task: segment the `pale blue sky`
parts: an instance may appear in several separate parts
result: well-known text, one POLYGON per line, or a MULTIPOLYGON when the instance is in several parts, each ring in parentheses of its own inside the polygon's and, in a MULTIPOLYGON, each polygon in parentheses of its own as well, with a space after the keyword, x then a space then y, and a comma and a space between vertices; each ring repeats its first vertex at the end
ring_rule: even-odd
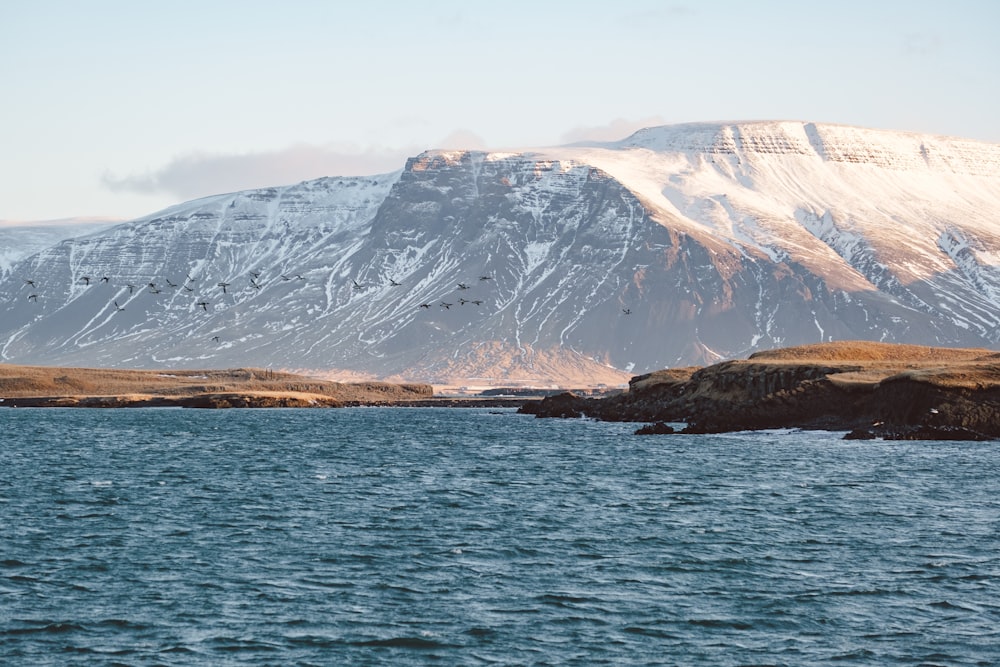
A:
POLYGON ((321 176, 383 173, 402 167, 406 156, 436 147, 507 148, 549 145, 587 138, 616 139, 643 125, 719 120, 795 119, 934 133, 1000 142, 1000 3, 993 0, 800 2, 775 0, 459 1, 271 1, 0 0, 0 220, 36 220, 76 216, 136 217, 183 200, 243 188, 284 184, 321 176))

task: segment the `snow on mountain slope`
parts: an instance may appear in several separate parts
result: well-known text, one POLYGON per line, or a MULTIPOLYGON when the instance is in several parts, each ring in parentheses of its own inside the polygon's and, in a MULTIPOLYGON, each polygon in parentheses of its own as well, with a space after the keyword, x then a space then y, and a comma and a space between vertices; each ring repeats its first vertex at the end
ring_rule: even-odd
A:
POLYGON ((10 222, 0 221, 0 276, 7 274, 15 263, 62 240, 94 232, 109 227, 115 223, 109 220, 85 219, 70 219, 36 222, 10 222))
POLYGON ((951 345, 997 345, 1000 316, 1000 146, 966 140, 798 122, 753 122, 651 127, 617 143, 502 153, 431 151, 411 159, 400 172, 377 177, 328 179, 202 199, 49 248, 21 262, 0 280, 0 359, 7 362, 142 367, 263 365, 450 384, 619 383, 631 373, 731 357, 774 346, 850 338, 951 345))

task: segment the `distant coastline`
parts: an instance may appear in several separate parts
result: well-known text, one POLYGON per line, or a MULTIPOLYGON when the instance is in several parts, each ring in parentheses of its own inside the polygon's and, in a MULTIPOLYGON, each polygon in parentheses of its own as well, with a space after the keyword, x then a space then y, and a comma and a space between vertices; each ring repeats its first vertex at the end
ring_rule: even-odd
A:
POLYGON ((126 408, 131 407, 246 408, 370 407, 456 407, 511 408, 540 417, 590 417, 598 420, 649 423, 640 433, 673 433, 670 423, 684 423, 682 433, 708 433, 785 428, 844 430, 850 438, 983 440, 1000 438, 1000 353, 988 349, 946 348, 851 341, 800 346, 756 353, 747 358, 701 367, 672 368, 634 377, 627 391, 599 397, 569 391, 552 395, 436 395, 431 384, 375 382, 340 383, 294 374, 254 368, 170 371, 97 369, 0 365, 0 407, 126 408))
POLYGON ((326 381, 295 374, 255 368, 166 371, 103 369, 0 365, 0 407, 70 407, 93 408, 149 407, 237 408, 292 407, 338 407, 433 399, 433 389, 430 384, 373 382, 343 383, 326 381))

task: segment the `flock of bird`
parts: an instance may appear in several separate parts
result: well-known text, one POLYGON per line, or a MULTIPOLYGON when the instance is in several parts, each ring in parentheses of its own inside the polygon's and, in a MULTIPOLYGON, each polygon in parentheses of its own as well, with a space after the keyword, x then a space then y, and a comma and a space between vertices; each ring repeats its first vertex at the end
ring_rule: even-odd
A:
MULTIPOLYGON (((187 292, 194 292, 195 288, 190 286, 198 281, 189 274, 186 274, 186 280, 181 283, 175 283, 169 278, 163 279, 170 288, 183 290, 187 292)), ((250 273, 249 284, 251 288, 259 291, 262 287, 260 280, 261 272, 255 271, 250 273)), ((141 289, 147 289, 150 294, 161 294, 163 290, 155 281, 150 281, 141 289)), ((305 281, 304 277, 297 273, 292 275, 280 274, 280 280, 285 281, 305 281)), ((94 278, 88 275, 83 275, 76 282, 88 287, 94 283, 94 278)), ((211 302, 202 297, 194 305, 207 312, 211 302)), ((229 294, 228 288, 233 284, 225 281, 216 282, 216 287, 221 288, 223 294, 229 294)), ((38 281, 26 278, 22 281, 33 290, 38 290, 38 281)), ((33 291, 26 296, 29 302, 37 303, 39 298, 39 291, 33 291)), ((112 303, 116 312, 122 312, 126 309, 115 298, 112 303)), ((126 283, 129 294, 133 295, 140 287, 132 283, 126 283)), ((110 285, 110 277, 104 275, 96 282, 110 285)), ((217 343, 221 342, 220 336, 213 336, 212 341, 217 343)))
MULTIPOLYGON (((175 290, 179 289, 192 293, 196 290, 192 285, 198 281, 189 274, 186 274, 186 280, 176 283, 165 277, 166 285, 175 290)), ((249 288, 260 292, 263 286, 260 270, 249 273, 249 288)), ((279 274, 281 282, 303 281, 307 280, 300 274, 279 274)), ((152 294, 161 294, 162 290, 155 281, 151 281, 142 287, 152 294)), ((480 299, 458 298, 457 303, 461 306, 468 304, 479 306, 484 302, 480 299)), ((207 313, 211 302, 202 296, 194 305, 207 313)), ((234 284, 224 281, 218 281, 215 286, 221 289, 223 294, 230 294, 229 289, 234 284)), ((352 280, 352 290, 362 291, 372 286, 352 280)), ((77 280, 87 287, 92 285, 93 278, 86 274, 77 280)), ((471 285, 464 282, 458 282, 456 291, 461 292, 471 289, 471 285)), ((24 283, 34 290, 38 290, 38 283, 33 279, 24 279, 24 283)), ((38 303, 39 293, 33 290, 27 297, 28 301, 38 303)), ((450 309, 455 303, 442 300, 437 306, 444 309, 450 309)), ((119 304, 117 300, 111 300, 116 312, 123 312, 126 308, 119 304)), ((139 287, 128 282, 125 286, 129 291, 132 296, 139 287)), ((389 287, 403 287, 401 283, 390 277, 389 287)), ((111 283, 109 276, 102 276, 97 282, 107 285, 111 283)), ((480 282, 493 280, 492 275, 485 274, 478 277, 480 282)), ((431 309, 434 305, 426 302, 418 305, 422 309, 431 309)), ((215 335, 210 339, 216 343, 221 343, 221 336, 215 335)), ((622 308, 623 315, 631 314, 630 308, 622 308)))
MULTIPOLYGON (((196 291, 192 285, 198 281, 188 273, 185 280, 178 284, 168 278, 164 279, 167 286, 175 290, 180 289, 190 293, 196 291)), ((249 288, 259 291, 263 288, 260 270, 249 273, 249 288)), ((151 294, 161 294, 163 290, 154 280, 141 287, 151 294)), ((300 274, 280 274, 280 281, 303 281, 307 280, 300 274)), ((458 298, 458 305, 471 304, 479 307, 484 302, 480 299, 458 298)), ((211 302, 202 296, 194 305, 207 313, 211 302)), ((232 282, 218 281, 215 286, 221 289, 223 294, 230 294, 229 288, 233 286, 232 282)), ((88 287, 96 281, 90 275, 83 275, 76 281, 88 287)), ((352 280, 352 288, 356 291, 362 291, 372 286, 352 280)), ((34 290, 38 290, 38 281, 26 278, 22 282, 34 290)), ((28 301, 38 303, 39 291, 32 291, 27 297, 28 301)), ((132 283, 126 283, 125 287, 129 290, 129 294, 133 295, 140 287, 132 283)), ((457 291, 463 291, 472 288, 468 283, 460 282, 457 286, 457 291)), ((115 299, 112 303, 116 312, 122 312, 126 309, 115 299)), ((438 306, 449 310, 455 303, 441 300, 438 306)), ((95 282, 103 284, 111 284, 111 279, 107 276, 103 276, 95 282)), ((401 283, 390 277, 389 287, 402 287, 401 283)), ((493 280, 490 274, 479 275, 479 282, 493 280)), ((421 303, 418 308, 429 309, 433 307, 431 303, 421 303)), ((217 335, 212 338, 213 342, 220 343, 221 339, 217 335)))
MULTIPOLYGON (((180 288, 188 292, 195 292, 191 284, 195 283, 197 279, 186 273, 186 280, 182 283, 175 283, 169 278, 165 278, 166 284, 171 288, 180 288)), ((250 286, 259 291, 262 286, 259 280, 261 275, 259 271, 250 272, 250 286)), ((155 281, 151 281, 142 287, 152 294, 161 294, 162 290, 155 281)), ((281 281, 306 280, 299 273, 292 276, 281 274, 281 281)), ((84 275, 79 278, 77 282, 82 282, 84 286, 91 286, 93 280, 92 276, 84 275)), ((38 290, 38 283, 33 279, 24 279, 23 283, 34 289, 38 290)), ((232 283, 221 281, 215 285, 221 288, 224 294, 228 293, 227 289, 232 283)), ((132 296, 139 287, 132 283, 127 283, 125 286, 129 291, 132 296)), ((39 296, 38 292, 33 292, 27 296, 28 300, 37 303, 39 296)), ((203 299, 195 304, 206 310, 210 302, 203 299)), ((99 283, 110 284, 110 279, 107 275, 99 278, 99 283)), ((117 311, 125 310, 117 302, 113 301, 117 311)))

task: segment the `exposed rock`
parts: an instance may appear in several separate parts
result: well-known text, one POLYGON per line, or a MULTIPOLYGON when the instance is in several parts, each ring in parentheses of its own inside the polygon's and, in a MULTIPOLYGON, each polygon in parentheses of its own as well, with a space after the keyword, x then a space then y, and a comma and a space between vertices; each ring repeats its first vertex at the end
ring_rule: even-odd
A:
POLYGON ((538 417, 561 418, 579 418, 588 412, 587 407, 594 399, 580 397, 570 392, 564 392, 538 401, 525 404, 518 411, 527 414, 534 414, 538 417))
POLYGON ((907 427, 887 428, 883 426, 866 429, 855 429, 844 436, 844 440, 871 440, 875 439, 890 440, 932 440, 983 441, 995 439, 990 436, 974 430, 960 427, 920 425, 907 427))
POLYGON ((658 422, 641 427, 635 431, 635 435, 671 434, 675 433, 675 429, 669 425, 663 422, 658 422))
POLYGON ((849 437, 972 439, 1000 437, 1000 361, 994 351, 978 349, 956 349, 870 343, 847 342, 796 347, 754 355, 746 360, 725 362, 691 372, 691 368, 634 377, 628 393, 605 399, 584 399, 570 395, 544 399, 537 405, 522 410, 539 416, 584 415, 608 421, 687 422, 684 433, 708 433, 790 427, 852 431, 849 437))

